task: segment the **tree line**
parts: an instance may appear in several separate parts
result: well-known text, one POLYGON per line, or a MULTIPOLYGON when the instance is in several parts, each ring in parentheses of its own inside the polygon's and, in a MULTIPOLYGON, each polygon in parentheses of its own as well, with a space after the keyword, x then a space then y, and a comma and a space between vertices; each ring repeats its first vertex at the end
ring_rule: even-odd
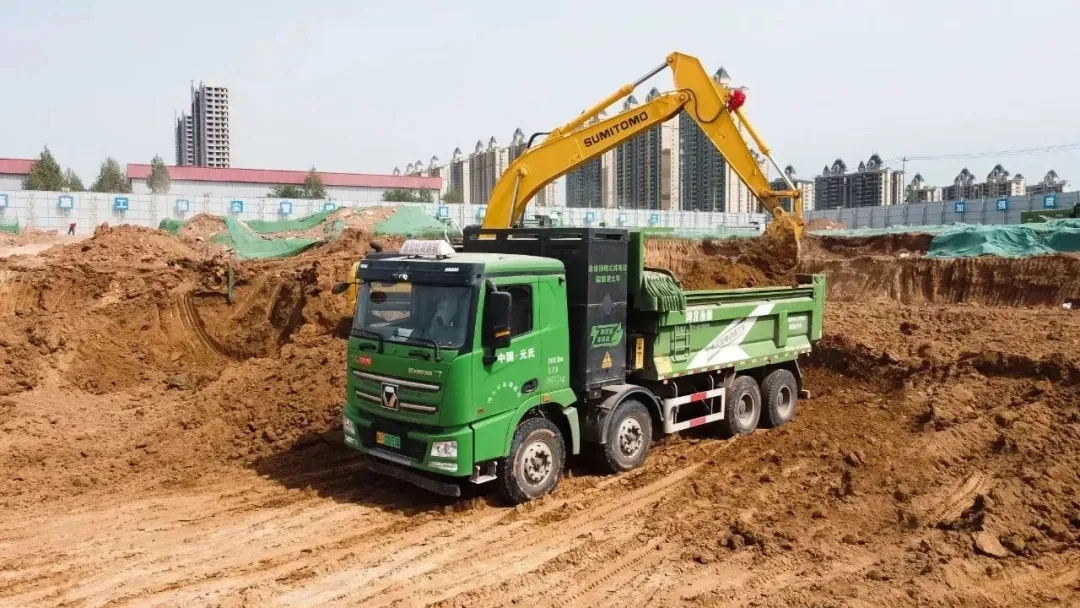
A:
MULTIPOLYGON (((102 162, 97 178, 87 190, 80 177, 70 168, 64 171, 47 146, 33 165, 23 184, 23 190, 82 192, 86 191, 108 193, 132 193, 131 183, 121 165, 111 156, 102 162)), ((324 200, 328 198, 325 186, 314 165, 309 171, 302 185, 279 185, 266 194, 267 198, 324 200)), ((146 182, 152 194, 167 194, 171 187, 171 177, 161 155, 155 155, 150 164, 150 172, 146 182)), ((382 200, 388 202, 434 202, 432 190, 391 189, 383 192, 382 200)), ((443 203, 461 203, 461 194, 450 190, 442 198, 443 203)))

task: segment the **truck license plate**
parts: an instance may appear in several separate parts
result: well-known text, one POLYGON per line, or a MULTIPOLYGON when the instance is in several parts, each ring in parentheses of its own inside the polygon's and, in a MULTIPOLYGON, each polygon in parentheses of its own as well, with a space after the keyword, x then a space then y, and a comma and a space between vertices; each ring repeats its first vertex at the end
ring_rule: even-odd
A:
POLYGON ((401 449, 401 440, 398 436, 382 432, 376 431, 376 443, 397 449, 401 449))

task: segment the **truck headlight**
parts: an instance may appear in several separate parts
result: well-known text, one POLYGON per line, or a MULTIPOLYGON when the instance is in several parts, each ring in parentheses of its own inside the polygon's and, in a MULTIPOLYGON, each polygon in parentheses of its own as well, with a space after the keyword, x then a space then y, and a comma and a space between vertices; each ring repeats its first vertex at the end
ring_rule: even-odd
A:
POLYGON ((356 435, 356 428, 354 422, 349 418, 343 414, 342 422, 344 433, 348 435, 356 435))
POLYGON ((458 452, 456 439, 449 441, 437 441, 432 444, 430 454, 433 457, 448 458, 457 458, 458 452))

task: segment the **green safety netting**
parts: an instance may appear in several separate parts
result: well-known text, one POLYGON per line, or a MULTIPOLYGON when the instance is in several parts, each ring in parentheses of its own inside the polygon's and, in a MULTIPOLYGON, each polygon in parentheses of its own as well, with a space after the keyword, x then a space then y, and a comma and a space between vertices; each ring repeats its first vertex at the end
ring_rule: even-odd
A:
POLYGON ((9 233, 17 235, 20 234, 20 224, 16 221, 14 222, 0 222, 0 233, 9 233))
POLYGON ((222 244, 234 250, 238 258, 244 259, 259 258, 280 258, 298 254, 319 242, 319 239, 305 238, 291 238, 263 239, 250 230, 242 223, 231 217, 223 217, 228 232, 211 236, 211 240, 222 244))
POLYGON ((170 218, 164 218, 159 224, 158 229, 167 231, 174 235, 178 235, 185 222, 184 221, 170 218))
POLYGON ((939 258, 972 257, 987 255, 1011 258, 1070 252, 1080 252, 1080 219, 1064 219, 1032 224, 1006 225, 957 225, 935 235, 926 257, 939 258))
POLYGON ((395 210, 394 214, 374 226, 374 234, 379 235, 395 235, 413 238, 428 238, 441 237, 446 233, 456 234, 458 230, 447 225, 425 212, 422 208, 415 206, 403 206, 395 210))
POLYGON ((319 212, 303 217, 295 219, 267 220, 253 220, 246 222, 247 227, 253 232, 263 234, 269 234, 293 231, 302 231, 309 230, 323 223, 335 210, 328 210, 319 212))

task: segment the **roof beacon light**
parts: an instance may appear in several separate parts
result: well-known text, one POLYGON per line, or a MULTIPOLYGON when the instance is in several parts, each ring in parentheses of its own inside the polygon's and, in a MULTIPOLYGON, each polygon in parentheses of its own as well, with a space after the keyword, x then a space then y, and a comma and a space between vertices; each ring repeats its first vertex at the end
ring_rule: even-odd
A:
POLYGON ((399 252, 403 255, 413 257, 423 257, 446 258, 454 255, 454 249, 449 243, 443 240, 415 240, 409 239, 401 247, 399 252))

